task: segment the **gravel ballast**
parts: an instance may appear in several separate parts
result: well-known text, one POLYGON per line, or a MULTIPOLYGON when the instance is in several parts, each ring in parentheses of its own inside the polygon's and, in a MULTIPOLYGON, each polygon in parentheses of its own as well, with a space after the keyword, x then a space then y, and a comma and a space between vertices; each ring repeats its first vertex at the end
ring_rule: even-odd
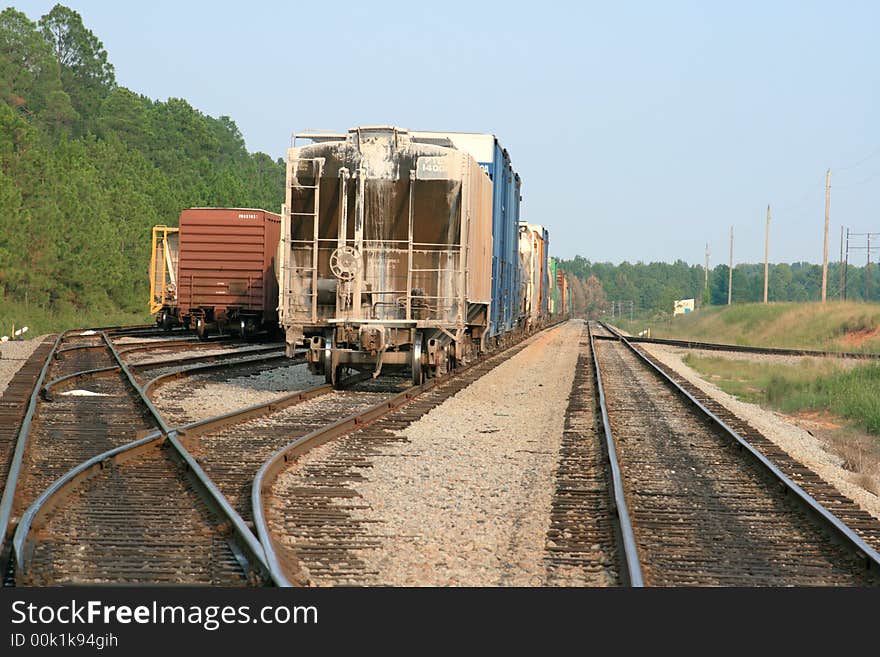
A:
POLYGON ((259 373, 232 377, 223 381, 210 381, 211 375, 198 375, 173 381, 158 388, 154 398, 154 403, 168 420, 174 424, 196 421, 234 410, 270 401, 291 392, 305 389, 324 383, 324 377, 311 374, 306 364, 299 363, 272 368, 259 373))
MULTIPOLYGON (((370 528, 357 555, 369 575, 367 581, 348 582, 311 577, 315 585, 349 583, 401 586, 428 585, 478 586, 539 586, 547 583, 544 554, 556 468, 566 407, 577 359, 581 322, 570 322, 535 336, 526 348, 401 431, 404 440, 383 446, 351 487, 360 497, 359 512, 370 528)), ((275 488, 295 487, 305 466, 314 466, 323 460, 332 463, 337 446, 332 442, 307 454, 296 467, 281 474, 275 488)))
POLYGON ((681 360, 685 352, 679 349, 661 345, 643 344, 639 346, 702 390, 720 404, 750 424, 795 459, 809 468, 874 517, 880 519, 880 498, 855 483, 856 475, 842 467, 842 460, 824 449, 821 442, 807 431, 789 421, 780 414, 737 399, 703 378, 681 360))
POLYGON ((28 359, 37 347, 42 343, 46 336, 44 335, 30 340, 10 341, 4 343, 0 343, 0 396, 4 392, 15 374, 28 359))

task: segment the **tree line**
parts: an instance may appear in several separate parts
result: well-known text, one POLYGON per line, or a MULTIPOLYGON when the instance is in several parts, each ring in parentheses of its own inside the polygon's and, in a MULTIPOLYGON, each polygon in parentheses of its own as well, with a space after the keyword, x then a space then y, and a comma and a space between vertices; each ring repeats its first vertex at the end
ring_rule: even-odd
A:
MULTIPOLYGON (((679 260, 673 263, 620 263, 594 262, 576 255, 573 259, 560 261, 561 268, 572 275, 573 300, 576 313, 582 316, 597 317, 610 312, 612 301, 633 301, 635 312, 644 315, 671 314, 674 300, 693 298, 698 306, 727 304, 728 297, 729 266, 718 265, 709 271, 707 288, 704 267, 679 260)), ((768 287, 768 300, 804 302, 820 300, 822 269, 820 265, 804 262, 769 264, 768 287)), ((866 291, 866 267, 849 264, 844 272, 840 263, 829 263, 827 294, 829 299, 865 300, 880 301, 880 266, 867 266, 868 278, 866 291), (845 272, 845 287, 840 285, 840 275, 845 272)), ((764 265, 748 263, 734 265, 732 279, 732 303, 763 302, 764 265)))
POLYGON ((147 299, 150 226, 157 224, 175 225, 181 208, 196 206, 242 206, 279 210, 283 193, 284 165, 263 153, 249 153, 235 123, 228 116, 210 117, 196 110, 183 99, 153 100, 116 84, 114 68, 100 40, 85 26, 79 13, 59 4, 35 22, 11 6, 0 13, 0 292, 0 301, 49 308, 144 311, 147 299))
MULTIPOLYGON (((59 4, 36 22, 11 7, 0 12, 0 302, 47 309, 144 312, 146 306, 150 227, 157 224, 175 225, 181 208, 197 206, 242 206, 278 210, 283 195, 284 163, 263 153, 249 153, 235 123, 227 116, 209 117, 182 99, 153 100, 117 84, 113 65, 99 38, 85 26, 79 13, 59 4)), ((609 311, 611 301, 632 301, 637 313, 670 313, 674 299, 695 298, 698 305, 727 303, 728 267, 720 264, 709 272, 709 288, 705 288, 703 267, 684 263, 600 263, 577 256, 560 264, 570 274, 576 313, 593 317, 609 311)), ((821 267, 807 263, 770 265, 769 294, 770 301, 806 301, 819 299, 821 267)), ((742 264, 733 268, 733 302, 760 301, 763 297, 763 264, 742 264)), ((847 298, 865 299, 865 267, 850 266, 847 273, 847 298)), ((870 299, 880 299, 880 266, 869 269, 870 299)), ((838 264, 829 266, 829 298, 838 298, 838 264)))

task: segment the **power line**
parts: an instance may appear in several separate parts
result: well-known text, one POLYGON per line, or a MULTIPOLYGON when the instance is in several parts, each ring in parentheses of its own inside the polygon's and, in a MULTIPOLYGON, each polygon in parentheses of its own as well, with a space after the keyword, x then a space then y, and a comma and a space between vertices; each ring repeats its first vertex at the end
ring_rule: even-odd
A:
POLYGON ((838 172, 849 170, 860 166, 874 157, 880 154, 880 145, 873 150, 866 156, 855 162, 846 166, 834 167, 835 171, 838 172))
POLYGON ((880 175, 880 171, 878 171, 865 178, 856 182, 851 183, 844 185, 836 185, 836 189, 848 189, 859 186, 876 178, 880 175))
POLYGON ((817 181, 811 183, 808 191, 796 202, 785 205, 775 207, 773 211, 777 214, 781 211, 784 213, 788 211, 789 212, 803 207, 814 200, 809 198, 811 194, 813 194, 820 189, 824 189, 825 181, 825 177, 824 175, 817 181))

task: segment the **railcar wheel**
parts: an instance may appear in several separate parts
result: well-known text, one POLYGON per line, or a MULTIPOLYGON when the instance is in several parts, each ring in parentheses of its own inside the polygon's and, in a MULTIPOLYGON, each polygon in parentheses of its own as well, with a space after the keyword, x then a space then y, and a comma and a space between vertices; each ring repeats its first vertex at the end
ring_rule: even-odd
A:
POLYGON ((324 344, 323 367, 325 378, 325 383, 334 385, 335 373, 332 364, 332 332, 328 332, 325 336, 324 344))
POLYGON ((206 321, 202 317, 197 320, 196 328, 197 336, 199 340, 203 340, 207 339, 208 335, 208 330, 206 321))
POLYGON ((161 317, 160 325, 163 330, 167 332, 171 331, 172 327, 172 320, 167 312, 163 311, 161 317))
POLYGON ((412 385, 421 385, 425 379, 422 364, 422 336, 417 334, 412 347, 411 356, 412 385))
POLYGON ((247 326, 245 320, 241 319, 239 323, 239 332, 241 340, 246 340, 248 336, 247 326))

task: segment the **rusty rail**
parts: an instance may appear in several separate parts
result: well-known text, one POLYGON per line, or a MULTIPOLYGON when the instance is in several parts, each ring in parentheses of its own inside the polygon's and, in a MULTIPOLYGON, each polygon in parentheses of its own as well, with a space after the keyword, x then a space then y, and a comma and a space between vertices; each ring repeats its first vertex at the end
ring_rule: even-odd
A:
POLYGON ((194 483, 202 496, 217 513, 228 520, 239 543, 247 554, 250 567, 258 571, 266 571, 262 546, 256 540, 244 521, 198 464, 179 442, 176 429, 169 427, 146 393, 145 389, 141 388, 107 335, 102 332, 102 336, 129 382, 158 425, 161 432, 172 446, 176 454, 185 464, 193 478, 194 483))
POLYGON ((621 540, 621 554, 627 577, 626 580, 629 585, 635 587, 643 587, 644 583, 641 565, 630 516, 624 493, 622 477, 607 409, 603 383, 593 336, 588 326, 590 350, 592 357, 603 430, 612 482, 612 494, 613 502, 612 509, 616 517, 616 523, 621 540))
POLYGON ((780 484, 810 515, 819 520, 832 535, 858 555, 863 555, 868 567, 880 573, 880 554, 870 546, 837 516, 818 502, 808 493, 791 479, 749 442, 658 366, 654 360, 635 347, 630 339, 601 321, 603 327, 611 332, 639 359, 660 376, 663 381, 696 408, 713 424, 743 449, 759 467, 780 484))
POLYGON ((15 448, 0 503, 0 564, 5 572, 8 551, 7 537, 15 493, 32 421, 34 417, 39 398, 40 391, 56 351, 66 333, 65 331, 57 336, 40 372, 29 400, 27 411, 18 431, 15 448))
MULTIPOLYGON (((14 536, 13 543, 19 574, 23 575, 33 550, 32 532, 37 529, 42 518, 60 504, 62 498, 72 493, 78 484, 111 465, 118 460, 165 438, 168 433, 182 436, 197 435, 268 414, 297 403, 331 392, 333 388, 328 383, 301 391, 294 392, 279 398, 173 428, 167 427, 167 434, 159 430, 130 443, 112 449, 88 459, 59 478, 38 497, 22 515, 14 536)), ((184 459, 188 464, 194 460, 177 440, 175 450, 185 452, 189 460, 184 459)), ((224 496, 214 487, 215 494, 224 496)), ((205 477, 204 473, 199 466, 198 470, 205 477)))
POLYGON ((254 478, 251 493, 251 502, 254 528, 263 547, 272 583, 281 587, 293 586, 285 571, 267 521, 263 500, 264 493, 269 491, 274 481, 288 462, 318 446, 370 424, 451 379, 462 375, 490 358, 497 357, 538 334, 560 323, 554 322, 531 334, 512 342, 500 351, 490 352, 444 376, 427 380, 376 404, 368 409, 348 416, 304 435, 279 450, 265 461, 254 478))

